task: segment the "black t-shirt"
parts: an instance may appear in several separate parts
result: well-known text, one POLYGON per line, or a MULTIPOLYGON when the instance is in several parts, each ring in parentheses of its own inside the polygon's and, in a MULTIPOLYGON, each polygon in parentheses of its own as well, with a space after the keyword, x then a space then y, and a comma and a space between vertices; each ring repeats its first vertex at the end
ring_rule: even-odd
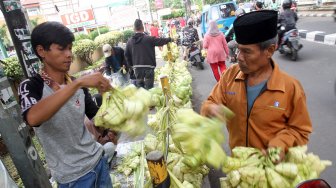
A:
MULTIPOLYGON (((41 99, 43 95, 44 81, 40 75, 36 75, 27 79, 22 82, 21 83, 18 90, 19 96, 19 101, 21 108, 22 112, 22 116, 26 122, 26 115, 30 108, 37 103, 41 99)), ((97 106, 92 99, 92 98, 87 88, 82 88, 85 95, 85 113, 88 118, 91 119, 95 116, 99 108, 97 106)))

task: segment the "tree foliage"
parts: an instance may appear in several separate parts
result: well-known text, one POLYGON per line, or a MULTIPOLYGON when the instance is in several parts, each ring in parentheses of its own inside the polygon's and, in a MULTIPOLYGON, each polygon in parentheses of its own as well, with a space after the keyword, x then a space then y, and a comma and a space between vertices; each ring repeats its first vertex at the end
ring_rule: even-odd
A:
POLYGON ((18 59, 16 56, 12 56, 14 57, 10 57, 5 59, 0 63, 3 65, 3 69, 6 76, 11 79, 15 81, 20 82, 24 77, 23 71, 18 59))
POLYGON ((105 44, 111 44, 109 45, 114 46, 118 44, 118 42, 122 42, 123 38, 123 33, 121 32, 115 31, 111 31, 113 32, 110 32, 100 35, 99 36, 94 39, 96 40, 94 40, 98 47, 102 47, 105 44))
POLYGON ((127 30, 123 31, 123 42, 126 43, 127 42, 129 38, 131 38, 134 33, 134 31, 130 30, 127 30))
POLYGON ((104 34, 109 32, 109 28, 107 27, 100 27, 102 28, 97 28, 97 29, 89 33, 89 36, 91 40, 94 40, 98 35, 99 37, 99 33, 101 34, 104 34), (99 32, 97 31, 99 30, 99 32))
POLYGON ((83 39, 75 42, 72 50, 73 50, 74 55, 82 61, 86 62, 87 64, 91 65, 93 61, 92 58, 93 52, 95 51, 96 47, 96 45, 94 41, 87 39, 83 39))

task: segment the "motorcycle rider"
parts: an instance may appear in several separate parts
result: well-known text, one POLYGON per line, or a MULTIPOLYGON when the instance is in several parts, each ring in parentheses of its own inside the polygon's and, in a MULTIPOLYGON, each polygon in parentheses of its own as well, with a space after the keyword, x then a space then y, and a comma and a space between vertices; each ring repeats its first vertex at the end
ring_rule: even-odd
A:
POLYGON ((290 0, 284 0, 283 5, 282 3, 283 10, 280 14, 278 20, 278 22, 280 25, 285 27, 285 30, 281 30, 281 28, 278 32, 279 36, 278 41, 279 48, 281 48, 281 41, 284 34, 285 33, 290 30, 295 29, 296 29, 296 23, 298 19, 296 12, 295 12, 290 9, 292 5, 292 1, 290 0))
MULTIPOLYGON (((231 24, 231 25, 227 31, 225 33, 227 43, 228 41, 229 55, 231 59, 230 61, 231 63, 235 63, 236 61, 236 50, 238 45, 235 39, 235 34, 233 28, 233 24, 231 24)), ((241 8, 238 8, 235 12, 235 16, 238 17, 244 14, 245 14, 245 10, 241 8)))
POLYGON ((184 54, 183 55, 184 60, 188 60, 187 59, 189 52, 188 47, 192 44, 197 41, 199 41, 199 36, 197 31, 198 30, 193 27, 194 23, 193 19, 191 18, 189 18, 187 22, 187 28, 186 26, 183 30, 183 40, 182 42, 184 54))
POLYGON ((256 11, 262 10, 263 8, 263 3, 264 2, 258 1, 255 3, 255 7, 254 7, 256 11))

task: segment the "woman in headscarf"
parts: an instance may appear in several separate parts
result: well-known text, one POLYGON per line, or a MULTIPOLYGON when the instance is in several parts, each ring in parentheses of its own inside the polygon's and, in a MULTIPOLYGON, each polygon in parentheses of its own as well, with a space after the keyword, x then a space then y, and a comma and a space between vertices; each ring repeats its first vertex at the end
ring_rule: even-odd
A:
POLYGON ((228 46, 227 42, 223 33, 219 31, 217 24, 215 21, 210 21, 208 30, 204 38, 203 46, 207 51, 207 55, 206 59, 207 61, 210 65, 212 69, 214 76, 218 83, 220 76, 226 69, 225 61, 229 52, 228 46))

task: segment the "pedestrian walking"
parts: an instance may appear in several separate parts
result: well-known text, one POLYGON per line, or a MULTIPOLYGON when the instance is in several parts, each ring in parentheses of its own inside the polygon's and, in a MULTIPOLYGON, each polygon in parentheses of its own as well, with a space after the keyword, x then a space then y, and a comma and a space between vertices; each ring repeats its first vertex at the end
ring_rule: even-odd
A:
POLYGON ((52 176, 58 184, 58 187, 63 188, 73 187, 77 188, 88 187, 101 187, 108 188, 112 187, 107 159, 104 155, 103 147, 99 143, 94 140, 84 124, 84 119, 86 115, 91 120, 98 111, 98 107, 93 101, 87 87, 92 88, 97 88, 101 93, 111 89, 109 81, 103 77, 101 73, 95 73, 75 79, 69 77, 67 73, 72 62, 72 43, 75 39, 73 33, 66 27, 58 22, 44 22, 33 29, 31 36, 32 48, 41 61, 43 66, 41 73, 22 81, 19 87, 19 100, 21 105, 22 115, 24 120, 29 126, 33 127, 36 134, 40 141, 44 151, 46 160, 52 176))
POLYGON ((153 24, 151 24, 150 32, 151 36, 158 38, 159 38, 159 30, 157 26, 153 24))
POLYGON ((209 28, 204 38, 203 44, 203 48, 207 50, 207 55, 206 59, 207 61, 210 65, 214 76, 217 82, 219 81, 220 77, 220 76, 226 69, 225 61, 229 53, 228 45, 226 41, 225 37, 223 33, 219 31, 216 21, 210 21, 209 24, 209 28))
POLYGON ((277 41, 277 11, 269 10, 261 10, 245 14, 237 18, 234 22, 234 29, 238 46, 238 64, 234 64, 225 72, 220 80, 213 89, 207 100, 202 105, 201 114, 209 117, 214 116, 223 119, 222 105, 226 106, 236 114, 231 120, 227 122, 227 127, 229 134, 229 143, 231 149, 238 146, 252 147, 264 150, 271 148, 282 148, 281 158, 290 147, 307 144, 309 136, 312 130, 312 124, 308 113, 305 94, 300 82, 281 70, 278 65, 272 58, 276 49, 277 41))
POLYGON ((136 80, 136 87, 142 87, 146 89, 151 89, 154 84, 154 70, 156 66, 155 50, 155 46, 162 46, 172 41, 171 38, 157 38, 150 36, 144 35, 144 27, 142 22, 140 19, 136 19, 134 23, 134 28, 135 34, 128 41, 126 46, 125 55, 127 62, 128 66, 134 69, 134 73, 136 80))

